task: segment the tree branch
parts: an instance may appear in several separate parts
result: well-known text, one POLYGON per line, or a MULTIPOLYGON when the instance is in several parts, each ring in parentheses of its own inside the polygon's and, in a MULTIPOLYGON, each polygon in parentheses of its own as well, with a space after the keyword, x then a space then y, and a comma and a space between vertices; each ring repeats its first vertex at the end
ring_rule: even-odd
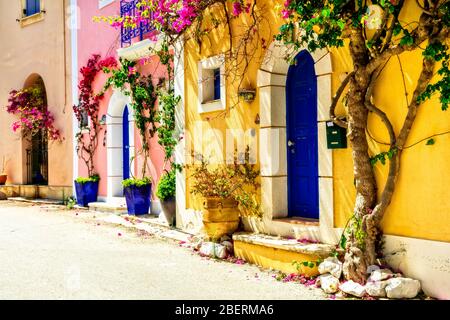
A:
POLYGON ((366 71, 371 74, 382 64, 388 59, 394 55, 398 55, 406 51, 411 51, 417 49, 417 47, 431 36, 431 28, 434 24, 434 22, 430 16, 422 13, 419 24, 411 33, 414 39, 414 43, 411 45, 399 45, 391 47, 386 48, 378 57, 372 60, 367 64, 366 71))
MULTIPOLYGON (((408 112, 396 141, 395 146, 397 151, 390 160, 388 177, 385 186, 381 195, 380 200, 374 209, 372 219, 377 223, 381 220, 392 199, 395 187, 395 183, 398 177, 400 167, 399 158, 414 123, 420 103, 418 100, 419 95, 424 92, 424 91, 433 77, 433 72, 436 62, 431 59, 423 58, 423 67, 414 92, 413 97, 408 107, 408 112)), ((436 38, 435 38, 429 41, 436 41, 436 38)))
POLYGON ((373 112, 380 117, 383 122, 384 123, 389 134, 390 140, 390 145, 391 149, 395 147, 396 141, 396 137, 394 129, 390 121, 385 112, 375 106, 372 102, 373 89, 377 79, 382 70, 382 69, 372 75, 371 81, 367 90, 365 97, 365 105, 369 110, 373 112))
POLYGON ((331 120, 337 125, 341 127, 346 128, 348 127, 348 123, 336 117, 335 113, 335 109, 342 94, 350 80, 354 75, 355 73, 353 70, 352 72, 348 74, 341 84, 333 98, 332 101, 329 111, 329 115, 331 120))
POLYGON ((224 1, 221 2, 223 7, 226 19, 226 22, 228 27, 228 31, 230 39, 229 40, 230 52, 230 56, 232 56, 233 45, 232 36, 232 31, 231 27, 230 18, 228 12, 228 10, 226 6, 226 2, 224 1))

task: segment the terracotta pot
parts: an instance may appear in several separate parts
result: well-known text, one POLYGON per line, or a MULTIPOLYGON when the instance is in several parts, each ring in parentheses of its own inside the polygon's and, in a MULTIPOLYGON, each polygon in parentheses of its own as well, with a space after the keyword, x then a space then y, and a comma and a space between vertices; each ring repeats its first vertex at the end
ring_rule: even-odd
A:
POLYGON ((203 222, 205 231, 210 238, 217 239, 227 234, 231 234, 235 232, 239 225, 239 215, 238 202, 233 199, 229 199, 215 198, 211 197, 204 200, 203 207, 203 222))
POLYGON ((7 175, 5 174, 0 174, 0 185, 4 185, 6 183, 7 179, 7 175))

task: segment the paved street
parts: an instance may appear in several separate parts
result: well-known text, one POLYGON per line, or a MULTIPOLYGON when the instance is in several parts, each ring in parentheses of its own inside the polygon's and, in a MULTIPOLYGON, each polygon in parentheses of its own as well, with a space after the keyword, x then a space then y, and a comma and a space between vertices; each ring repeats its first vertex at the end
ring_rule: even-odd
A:
POLYGON ((308 288, 298 284, 277 282, 267 273, 254 266, 242 265, 203 259, 189 250, 178 246, 175 242, 165 241, 122 228, 102 223, 85 214, 79 214, 74 210, 58 210, 51 206, 33 206, 29 204, 16 204, 2 201, 0 205, 0 299, 320 299, 325 297, 319 289, 308 288))

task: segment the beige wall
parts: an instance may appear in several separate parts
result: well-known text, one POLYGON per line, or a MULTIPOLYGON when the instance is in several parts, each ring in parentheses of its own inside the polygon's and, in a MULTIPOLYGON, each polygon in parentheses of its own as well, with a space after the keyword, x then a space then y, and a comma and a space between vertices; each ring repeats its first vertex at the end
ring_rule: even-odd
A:
POLYGON ((55 116, 55 126, 62 132, 63 142, 49 142, 48 165, 49 185, 56 186, 72 186, 72 125, 70 55, 70 31, 66 27, 66 18, 65 14, 68 0, 53 1, 41 1, 41 8, 47 12, 22 20, 22 0, 13 1, 0 1, 0 161, 4 155, 9 159, 6 169, 8 176, 8 184, 20 184, 25 182, 26 175, 25 158, 22 154, 22 141, 19 135, 12 132, 11 125, 15 117, 7 114, 4 108, 7 102, 9 90, 22 88, 27 78, 32 74, 39 74, 44 80, 48 102, 48 110, 55 116))

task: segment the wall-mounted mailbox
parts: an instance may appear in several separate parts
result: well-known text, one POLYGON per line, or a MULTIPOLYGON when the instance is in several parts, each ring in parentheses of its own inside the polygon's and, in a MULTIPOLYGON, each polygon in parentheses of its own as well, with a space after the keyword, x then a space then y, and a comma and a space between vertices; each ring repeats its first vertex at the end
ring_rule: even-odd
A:
POLYGON ((339 126, 335 124, 331 121, 327 121, 326 124, 327 146, 328 149, 336 149, 347 148, 347 136, 346 138, 347 131, 346 129, 339 126))

